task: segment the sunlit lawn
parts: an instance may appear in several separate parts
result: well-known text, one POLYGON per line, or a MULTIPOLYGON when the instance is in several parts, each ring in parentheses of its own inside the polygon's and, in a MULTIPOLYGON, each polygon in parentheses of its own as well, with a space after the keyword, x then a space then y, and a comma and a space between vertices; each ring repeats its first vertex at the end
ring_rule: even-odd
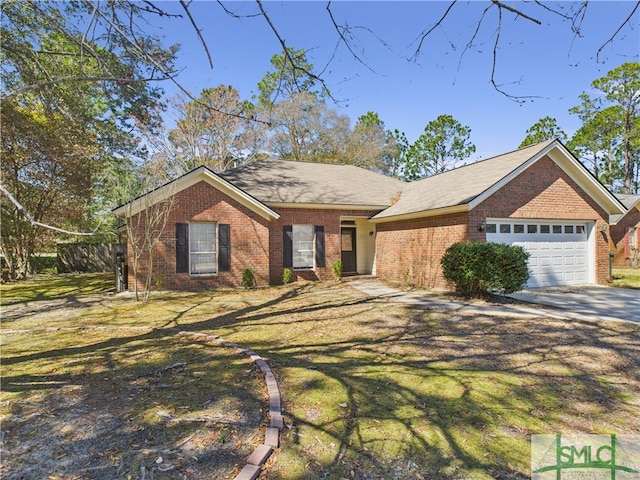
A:
POLYGON ((612 279, 610 283, 612 286, 628 288, 640 289, 640 269, 636 268, 614 268, 612 274, 612 279))
MULTIPOLYGON (((530 478, 530 433, 640 433, 640 327, 631 324, 460 316, 449 313, 406 307, 367 297, 344 284, 330 282, 292 285, 252 290, 190 293, 155 293, 149 303, 137 303, 129 296, 92 295, 54 306, 45 325, 62 327, 79 325, 172 327, 213 333, 253 349, 266 358, 279 379, 286 424, 282 445, 268 461, 266 479, 410 478, 530 478)), ((50 332, 46 344, 27 335, 14 335, 4 338, 3 358, 31 356, 30 375, 41 376, 66 361, 96 354, 90 351, 52 357, 45 353, 68 349, 69 334, 50 332)), ((42 315, 16 315, 10 304, 2 329, 43 328, 42 315)), ((152 356, 153 344, 130 345, 113 366, 125 372, 138 348, 152 356)), ((34 393, 26 389, 4 394, 3 413, 11 416, 11 406, 34 393)), ((3 366, 3 377, 25 374, 10 363, 3 366)), ((8 298, 25 298, 19 287, 4 287, 8 298)), ((177 347, 167 341, 162 351, 173 360, 177 347)), ((213 350, 212 369, 224 368, 213 350)), ((27 302, 20 306, 26 312, 38 302, 27 302)))

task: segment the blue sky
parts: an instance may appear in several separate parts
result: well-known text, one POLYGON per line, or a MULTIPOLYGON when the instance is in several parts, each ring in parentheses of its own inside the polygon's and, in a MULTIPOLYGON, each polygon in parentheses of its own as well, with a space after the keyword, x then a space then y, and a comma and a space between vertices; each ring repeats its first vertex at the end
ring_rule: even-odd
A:
MULTIPOLYGON (((334 107, 353 121, 368 111, 375 111, 389 128, 404 131, 411 143, 420 135, 427 123, 441 114, 450 114, 471 129, 471 140, 478 148, 472 160, 485 158, 517 148, 530 126, 546 115, 554 117, 569 136, 579 127, 579 118, 568 114, 568 108, 579 104, 578 95, 584 91, 591 93, 591 82, 623 63, 638 60, 640 49, 640 11, 636 12, 630 24, 620 31, 614 42, 607 44, 596 60, 596 54, 631 12, 636 2, 605 1, 590 2, 581 25, 582 36, 574 35, 569 23, 531 2, 506 2, 541 21, 540 25, 504 12, 496 69, 496 80, 509 94, 533 97, 520 104, 497 92, 490 83, 493 53, 497 22, 497 8, 489 10, 478 33, 474 46, 463 53, 475 30, 483 10, 491 3, 482 1, 460 2, 455 5, 441 27, 435 29, 426 40, 417 59, 410 61, 421 34, 433 26, 451 2, 425 1, 397 2, 332 2, 332 11, 337 24, 348 23, 352 28, 355 49, 367 66, 360 64, 342 44, 326 11, 326 1, 265 1, 264 6, 274 24, 289 46, 308 51, 308 59, 322 75, 335 98, 342 101, 334 107)), ((187 18, 158 21, 155 26, 168 43, 183 44, 177 63, 181 71, 178 81, 194 93, 221 84, 233 85, 245 100, 257 92, 257 84, 270 68, 270 57, 282 51, 279 43, 263 17, 233 18, 225 13, 216 1, 193 1, 191 11, 211 52, 214 68, 210 68, 203 48, 187 18)), ((239 15, 254 15, 258 10, 254 2, 225 2, 225 6, 239 15)), ((572 10, 579 2, 544 2, 549 8, 572 10)), ((173 14, 182 11, 177 1, 158 4, 173 14)), ((175 90, 165 83, 168 93, 175 90)))

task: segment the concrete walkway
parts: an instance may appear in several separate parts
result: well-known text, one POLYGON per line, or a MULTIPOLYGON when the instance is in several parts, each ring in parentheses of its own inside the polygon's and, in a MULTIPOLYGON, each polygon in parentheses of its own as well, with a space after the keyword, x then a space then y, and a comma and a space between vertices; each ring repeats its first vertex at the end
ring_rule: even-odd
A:
POLYGON ((463 314, 475 314, 524 318, 541 317, 562 319, 623 321, 640 324, 640 291, 635 290, 593 286, 556 289, 537 289, 527 290, 508 297, 531 304, 502 304, 482 302, 468 302, 461 299, 433 294, 423 290, 413 290, 407 291, 385 285, 374 279, 350 279, 348 284, 368 295, 407 304, 447 310, 463 314))

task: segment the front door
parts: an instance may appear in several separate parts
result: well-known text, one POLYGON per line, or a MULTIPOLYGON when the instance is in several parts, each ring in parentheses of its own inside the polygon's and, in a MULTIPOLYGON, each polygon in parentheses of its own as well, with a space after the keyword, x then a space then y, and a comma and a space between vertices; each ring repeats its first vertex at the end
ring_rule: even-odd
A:
POLYGON ((356 258, 356 228, 352 227, 341 227, 341 258, 343 269, 343 273, 357 273, 356 258))

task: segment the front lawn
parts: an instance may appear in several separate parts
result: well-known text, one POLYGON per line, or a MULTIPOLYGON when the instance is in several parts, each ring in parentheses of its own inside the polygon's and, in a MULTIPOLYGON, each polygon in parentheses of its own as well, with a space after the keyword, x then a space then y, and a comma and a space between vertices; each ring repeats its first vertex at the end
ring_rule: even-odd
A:
POLYGON ((612 274, 612 279, 610 282, 611 286, 627 288, 640 289, 640 269, 636 268, 614 268, 612 274))
MULTIPOLYGON (((108 296, 93 293, 69 302, 62 301, 39 304, 35 301, 3 306, 3 331, 86 325, 159 328, 176 327, 215 334, 249 347, 267 359, 279 381, 286 423, 281 446, 268 461, 264 479, 382 479, 429 478, 524 479, 530 476, 530 433, 640 433, 640 327, 629 324, 466 316, 405 306, 367 297, 341 282, 297 284, 256 290, 153 294, 150 303, 136 303, 128 295, 108 296)), ((172 440, 168 419, 157 419, 159 410, 175 418, 201 415, 205 397, 231 401, 230 410, 255 411, 254 401, 261 401, 259 374, 234 353, 188 343, 153 329, 136 334, 101 329, 100 333, 49 331, 45 334, 16 333, 3 336, 2 425, 48 411, 53 401, 70 388, 79 399, 104 397, 119 389, 128 393, 114 401, 125 402, 132 391, 147 391, 145 382, 167 386, 178 400, 158 394, 125 405, 133 423, 164 437, 175 456, 162 459, 176 468, 165 472, 155 471, 156 478, 209 478, 185 457, 180 462, 178 443, 197 429, 172 440), (101 379, 124 379, 108 392, 101 379), (164 367, 185 361, 187 366, 161 371, 164 367)), ((159 454, 126 456, 127 445, 110 446, 126 422, 99 446, 100 453, 136 472, 145 461, 150 470, 159 454)), ((201 445, 201 452, 221 449, 220 436, 211 435, 201 445)), ((14 443, 10 427, 5 440, 10 449, 27 448, 14 443)), ((80 434, 79 426, 70 422, 66 439, 80 434)), ((3 463, 15 461, 8 455, 3 455, 3 463)), ((199 425, 200 432, 210 432, 205 425, 199 425)))

